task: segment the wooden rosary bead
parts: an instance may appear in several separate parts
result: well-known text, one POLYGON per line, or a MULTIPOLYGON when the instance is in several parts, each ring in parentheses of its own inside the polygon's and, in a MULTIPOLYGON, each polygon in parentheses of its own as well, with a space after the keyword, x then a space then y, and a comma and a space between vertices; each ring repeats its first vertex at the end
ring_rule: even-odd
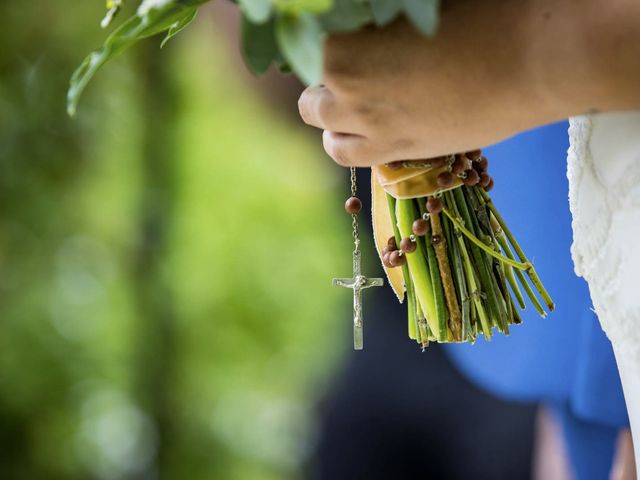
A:
POLYGON ((387 268, 393 268, 393 267, 390 262, 389 259, 391 252, 392 251, 387 251, 387 252, 383 254, 382 259, 383 265, 387 268))
POLYGON ((451 169, 451 173, 455 175, 457 175, 463 172, 467 167, 467 160, 461 155, 456 155, 455 161, 452 164, 451 169))
POLYGON ((442 211, 444 206, 442 202, 439 198, 433 197, 429 197, 426 204, 426 208, 429 213, 434 214, 438 214, 442 211))
POLYGON ((484 188, 486 188, 489 184, 491 180, 491 176, 488 173, 484 172, 480 174, 480 180, 479 184, 484 188))
POLYGON ((430 230, 430 224, 426 219, 421 218, 414 221, 412 225, 412 230, 415 235, 420 236, 425 236, 430 230))
POLYGON ((360 199, 358 197, 352 196, 347 199, 345 203, 345 208, 346 212, 353 215, 353 214, 357 214, 361 211, 362 207, 362 203, 360 199))
POLYGON ((446 163, 447 159, 447 157, 441 156, 442 157, 437 157, 429 159, 427 161, 433 169, 439 168, 443 167, 446 163))
POLYGON ((406 262, 406 257, 398 250, 391 252, 389 256, 389 262, 392 267, 396 267, 404 265, 406 262))
POLYGON ((404 237, 400 243, 400 247, 403 252, 407 254, 409 253, 413 253, 417 249, 417 245, 415 241, 414 241, 409 237, 404 237))
POLYGON ((473 186, 477 185, 480 179, 478 172, 473 169, 470 169, 465 172, 466 176, 463 180, 464 185, 467 186, 473 186))
POLYGON ((494 181, 493 178, 490 178, 489 182, 485 188, 484 186, 484 190, 487 192, 491 191, 494 185, 494 181))
POLYGON ((483 156, 477 161, 478 166, 481 170, 486 172, 488 169, 488 167, 489 163, 487 158, 483 156))
POLYGON ((481 156, 481 150, 479 149, 477 150, 475 150, 467 152, 465 154, 466 157, 471 160, 478 160, 481 156))
POLYGON ((450 172, 442 172, 437 176, 436 181, 438 186, 442 188, 448 188, 452 186, 454 181, 454 177, 452 173, 450 172))

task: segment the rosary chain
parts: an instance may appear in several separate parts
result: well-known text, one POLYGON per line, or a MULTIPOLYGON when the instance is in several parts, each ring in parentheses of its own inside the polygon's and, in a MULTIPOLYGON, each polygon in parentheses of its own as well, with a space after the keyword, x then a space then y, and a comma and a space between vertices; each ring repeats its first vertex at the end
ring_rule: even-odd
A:
MULTIPOLYGON (((359 238, 359 227, 357 218, 357 214, 352 214, 352 233, 354 241, 354 252, 359 252, 360 239, 359 238)), ((355 167, 350 167, 351 196, 355 197, 357 192, 356 177, 356 171, 355 167)))

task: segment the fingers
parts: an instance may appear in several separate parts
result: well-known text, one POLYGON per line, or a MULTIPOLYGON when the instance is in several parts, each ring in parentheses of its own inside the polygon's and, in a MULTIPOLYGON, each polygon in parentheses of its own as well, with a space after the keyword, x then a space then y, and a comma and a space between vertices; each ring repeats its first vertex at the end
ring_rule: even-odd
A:
POLYGON ((335 162, 342 166, 348 167, 352 166, 359 167, 366 167, 401 160, 408 160, 412 158, 403 155, 406 151, 402 145, 390 146, 376 144, 364 136, 358 135, 339 133, 326 130, 323 133, 323 145, 326 152, 335 162))
POLYGON ((352 109, 347 108, 345 104, 337 101, 333 93, 327 87, 322 86, 318 87, 309 87, 302 94, 298 102, 299 113, 305 123, 312 126, 326 130, 357 134, 361 132, 361 126, 353 113, 352 109))

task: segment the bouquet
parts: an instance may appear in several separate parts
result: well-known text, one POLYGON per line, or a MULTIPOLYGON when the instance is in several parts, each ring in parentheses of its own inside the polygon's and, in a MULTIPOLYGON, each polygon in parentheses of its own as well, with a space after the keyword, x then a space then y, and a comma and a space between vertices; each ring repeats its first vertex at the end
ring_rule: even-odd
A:
MULTIPOLYGON (((522 323, 518 311, 525 308, 523 290, 542 317, 554 309, 554 304, 535 271, 488 195, 493 186, 486 159, 479 150, 418 161, 400 161, 372 168, 372 208, 375 243, 390 284, 401 303, 406 297, 409 336, 424 348, 430 342, 474 342, 480 333, 489 340, 495 329, 508 335, 510 325, 522 323)), ((284 72, 293 72, 306 84, 319 84, 322 72, 322 43, 325 33, 354 31, 366 25, 384 26, 403 14, 425 36, 435 35, 438 26, 439 0, 233 0, 242 12, 242 52, 247 66, 255 74, 262 74, 274 63, 284 72)), ((109 35, 101 48, 89 54, 71 77, 67 106, 70 116, 75 113, 80 96, 92 77, 105 63, 143 38, 164 33, 163 45, 192 22, 200 6, 209 0, 142 0, 135 13, 109 35)), ((360 269, 356 219, 361 207, 352 182, 353 196, 347 200, 346 209, 353 217, 355 238, 354 271, 360 269)), ((106 28, 122 9, 124 0, 109 0, 102 26, 106 28)), ((367 279, 355 275, 351 287, 367 279)))

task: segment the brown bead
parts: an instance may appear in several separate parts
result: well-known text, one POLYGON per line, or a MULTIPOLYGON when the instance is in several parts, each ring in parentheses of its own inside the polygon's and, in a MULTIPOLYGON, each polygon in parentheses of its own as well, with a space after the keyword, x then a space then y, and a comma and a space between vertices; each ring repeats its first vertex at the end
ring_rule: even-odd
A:
POLYGON ((391 252, 389 251, 382 256, 382 261, 383 265, 387 268, 392 268, 392 266, 389 260, 389 259, 391 252))
POLYGON ((436 214, 440 213, 443 209, 443 205, 442 201, 438 198, 434 197, 429 197, 426 204, 426 208, 428 212, 432 214, 436 214))
POLYGON ((442 172, 437 176, 436 181, 437 181, 437 185, 442 188, 448 188, 452 186, 454 181, 453 173, 449 172, 442 172))
POLYGON ((383 257, 391 251, 392 251, 391 247, 389 245, 385 245, 381 253, 383 257))
POLYGON ((412 241, 410 237, 406 237, 401 240, 400 246, 401 250, 405 253, 412 253, 416 251, 417 245, 415 241, 412 241))
POLYGON ((487 186, 485 187, 484 188, 485 191, 488 192, 492 190, 494 185, 494 181, 493 178, 490 178, 490 180, 487 186))
POLYGON ((452 174, 457 175, 463 172, 467 167, 467 162, 468 162, 464 157, 460 155, 456 155, 455 161, 452 163, 451 170, 452 174))
POLYGON ((360 199, 358 197, 352 196, 347 199, 345 203, 345 208, 346 212, 353 215, 359 213, 362 208, 362 203, 360 199))
POLYGON ((478 167, 483 171, 487 171, 489 163, 487 158, 483 156, 477 161, 477 163, 478 167))
POLYGON ((403 166, 403 162, 401 161, 395 161, 397 162, 393 162, 386 164, 387 167, 393 170, 398 170, 402 168, 403 166))
POLYGON ((480 179, 478 172, 477 173, 474 169, 470 169, 465 172, 466 176, 463 180, 464 185, 469 186, 473 186, 477 185, 480 179))
POLYGON ((434 169, 443 167, 446 163, 447 158, 443 156, 441 157, 437 157, 429 159, 427 161, 431 166, 431 168, 435 168, 434 169))
POLYGON ((480 179, 479 184, 483 187, 487 187, 489 184, 491 180, 491 176, 488 173, 484 172, 480 174, 480 179))
POLYGON ((395 236, 390 236, 387 242, 387 246, 389 247, 390 251, 395 250, 397 250, 397 244, 395 236))
POLYGON ((481 150, 477 149, 479 150, 475 150, 467 152, 465 154, 466 157, 471 160, 478 160, 481 156, 481 150))
POLYGON ((430 229, 430 225, 428 221, 424 219, 420 218, 420 219, 415 220, 412 225, 412 230, 414 234, 418 236, 422 236, 426 235, 429 231, 430 229))
POLYGON ((391 252, 389 255, 389 262, 392 267, 397 267, 405 264, 406 262, 406 257, 400 254, 402 253, 398 250, 395 251, 391 252))

